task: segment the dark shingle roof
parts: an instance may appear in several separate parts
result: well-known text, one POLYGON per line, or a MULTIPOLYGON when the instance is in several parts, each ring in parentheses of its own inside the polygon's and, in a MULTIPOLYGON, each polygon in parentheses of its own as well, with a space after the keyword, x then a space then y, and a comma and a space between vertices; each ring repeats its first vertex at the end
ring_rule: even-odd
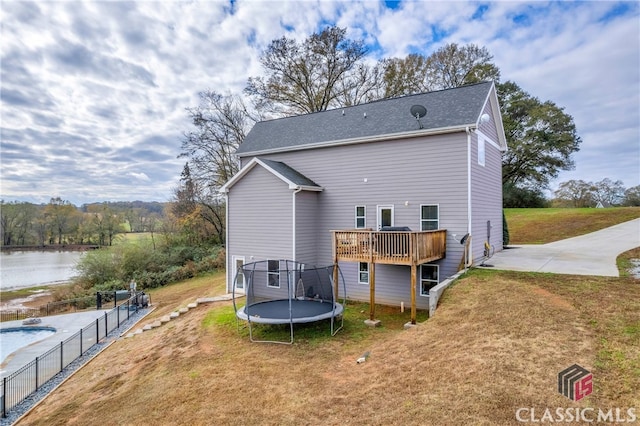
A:
POLYGON ((309 187, 316 187, 320 188, 321 187, 311 180, 286 164, 281 162, 265 159, 260 157, 259 160, 272 169, 272 170, 281 175, 289 181, 298 186, 309 187))
POLYGON ((383 100, 355 106, 260 122, 256 123, 236 152, 239 156, 278 150, 355 139, 363 139, 408 132, 416 132, 420 130, 419 125, 410 112, 411 105, 422 105, 427 108, 427 114, 420 121, 425 131, 476 124, 493 83, 486 82, 456 88, 383 100))

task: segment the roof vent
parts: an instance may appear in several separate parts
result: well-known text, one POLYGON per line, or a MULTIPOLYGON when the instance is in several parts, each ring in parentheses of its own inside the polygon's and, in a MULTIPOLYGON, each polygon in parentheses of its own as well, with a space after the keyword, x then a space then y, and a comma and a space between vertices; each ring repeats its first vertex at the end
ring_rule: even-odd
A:
POLYGON ((423 127, 422 123, 420 122, 420 118, 424 117, 427 113, 427 108, 422 105, 414 105, 410 107, 410 112, 413 117, 415 117, 419 125, 419 128, 422 129, 423 127))

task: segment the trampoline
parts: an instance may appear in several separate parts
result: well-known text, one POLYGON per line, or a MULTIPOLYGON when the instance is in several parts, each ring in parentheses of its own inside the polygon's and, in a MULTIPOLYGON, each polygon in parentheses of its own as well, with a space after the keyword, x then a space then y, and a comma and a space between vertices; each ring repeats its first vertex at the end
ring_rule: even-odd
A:
POLYGON ((240 308, 236 303, 236 285, 233 291, 233 302, 237 319, 248 322, 250 339, 252 342, 293 343, 294 337, 294 325, 329 320, 332 337, 343 327, 344 298, 342 304, 336 301, 337 286, 334 280, 334 273, 337 272, 338 280, 342 282, 343 294, 347 294, 338 265, 320 267, 312 266, 289 260, 266 260, 243 265, 237 272, 235 280, 244 279, 246 304, 240 308), (253 336, 253 324, 283 325, 288 324, 290 328, 290 342, 275 341, 255 340, 253 336), (340 318, 339 328, 335 321, 340 318))

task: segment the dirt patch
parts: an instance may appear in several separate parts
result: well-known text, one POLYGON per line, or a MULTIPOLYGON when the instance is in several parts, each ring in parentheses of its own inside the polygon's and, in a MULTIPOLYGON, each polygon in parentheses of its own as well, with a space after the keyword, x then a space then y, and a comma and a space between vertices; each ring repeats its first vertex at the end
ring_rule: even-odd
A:
POLYGON ((564 298, 555 294, 554 294, 547 290, 539 287, 535 287, 537 288, 533 288, 533 292, 542 297, 546 299, 551 305, 563 308, 570 310, 575 310, 574 306, 564 298))

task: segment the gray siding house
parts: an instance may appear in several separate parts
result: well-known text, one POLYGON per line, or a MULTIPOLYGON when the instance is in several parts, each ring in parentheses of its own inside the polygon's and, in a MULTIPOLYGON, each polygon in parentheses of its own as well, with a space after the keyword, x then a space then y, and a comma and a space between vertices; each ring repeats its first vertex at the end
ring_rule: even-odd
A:
POLYGON ((507 148, 495 86, 491 81, 457 88, 390 99, 344 108, 260 122, 253 127, 237 151, 241 170, 222 187, 227 199, 227 289, 244 289, 243 276, 236 278, 237 265, 263 260, 290 259, 314 265, 328 265, 338 262, 345 279, 348 298, 385 304, 428 308, 429 289, 458 271, 464 264, 466 251, 467 264, 482 261, 485 243, 502 250, 502 198, 501 155, 507 148), (466 234, 470 235, 465 244, 459 242, 466 234))

